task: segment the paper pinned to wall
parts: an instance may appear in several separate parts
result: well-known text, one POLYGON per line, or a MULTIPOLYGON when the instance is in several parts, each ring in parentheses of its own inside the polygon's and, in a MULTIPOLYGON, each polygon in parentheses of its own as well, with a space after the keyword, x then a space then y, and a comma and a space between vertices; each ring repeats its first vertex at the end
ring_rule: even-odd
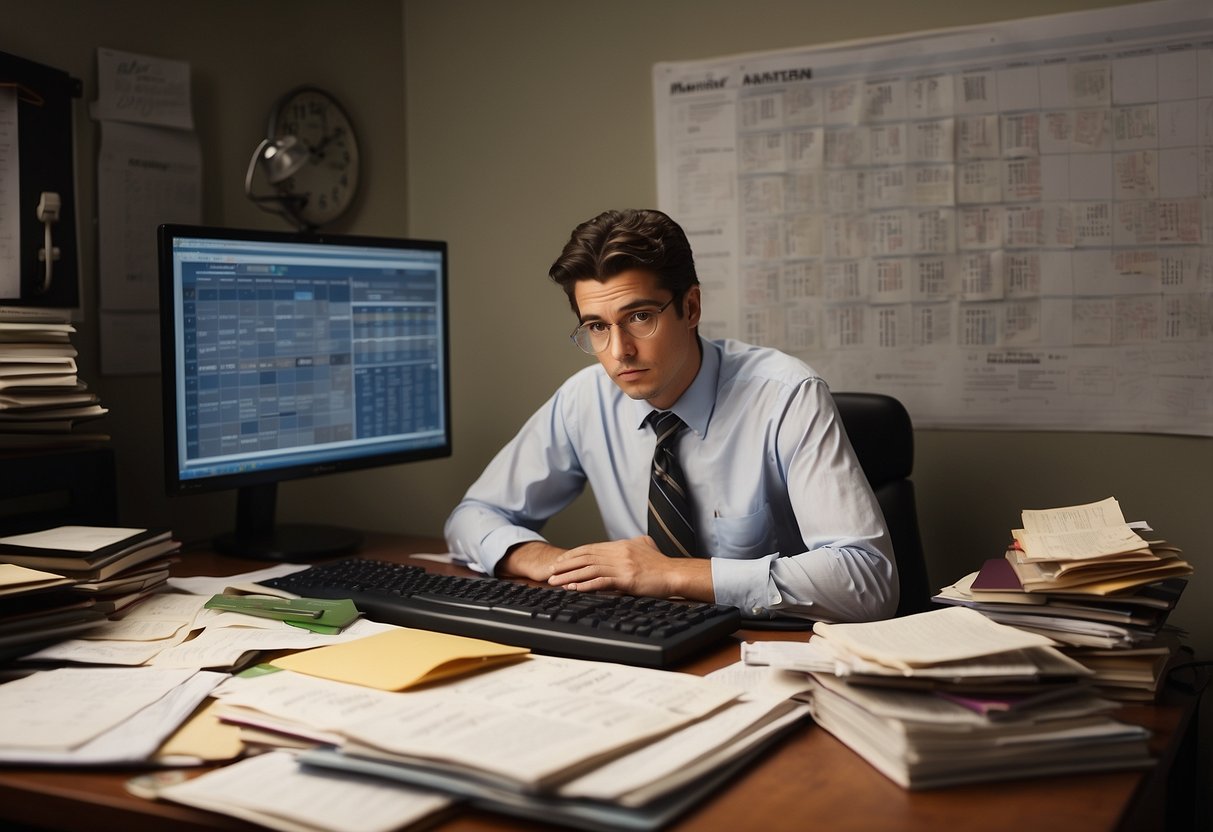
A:
POLYGON ((20 245, 19 190, 18 105, 16 88, 0 86, 0 298, 20 298, 20 245))
POLYGON ((101 305, 103 310, 158 310, 158 286, 155 230, 160 223, 198 223, 201 216, 201 150, 195 133, 117 122, 104 122, 101 131, 102 139, 98 165, 98 198, 101 222, 99 233, 101 283, 101 305))
POLYGON ((1211 435, 1213 418, 1213 330, 1208 323, 1213 280, 1213 19, 1208 0, 1172 0, 889 37, 656 65, 653 76, 659 206, 681 223, 694 249, 704 297, 700 333, 764 344, 805 359, 833 388, 893 394, 905 404, 917 428, 1109 430, 1211 435))
POLYGON ((104 121, 123 121, 188 130, 193 129, 190 83, 190 68, 187 62, 154 57, 100 47, 97 52, 98 74, 98 99, 91 105, 91 114, 96 119, 104 121))
POLYGON ((185 62, 98 48, 98 98, 91 106, 92 115, 101 121, 101 146, 98 161, 99 269, 100 292, 102 371, 107 375, 158 372, 158 353, 158 278, 156 228, 163 223, 201 224, 202 184, 201 150, 193 126, 189 65, 185 62))

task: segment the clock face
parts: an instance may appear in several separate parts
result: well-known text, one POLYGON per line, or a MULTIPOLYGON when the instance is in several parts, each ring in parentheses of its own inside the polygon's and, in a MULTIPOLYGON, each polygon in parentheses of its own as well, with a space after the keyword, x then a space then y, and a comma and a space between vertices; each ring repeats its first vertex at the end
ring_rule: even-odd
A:
POLYGON ((324 91, 310 87, 302 87, 287 94, 279 101, 271 115, 268 134, 274 140, 294 134, 310 151, 310 158, 300 170, 276 185, 283 193, 306 198, 290 209, 305 223, 314 227, 330 222, 346 210, 351 202, 358 186, 359 158, 356 136, 348 116, 338 103, 324 91))

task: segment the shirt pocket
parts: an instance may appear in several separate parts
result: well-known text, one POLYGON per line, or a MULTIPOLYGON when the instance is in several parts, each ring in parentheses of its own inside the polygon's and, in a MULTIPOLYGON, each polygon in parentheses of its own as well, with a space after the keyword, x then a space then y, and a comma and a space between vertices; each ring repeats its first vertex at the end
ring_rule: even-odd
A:
POLYGON ((713 520, 718 549, 715 554, 722 557, 741 558, 760 557, 777 551, 773 541, 773 525, 769 506, 764 505, 762 509, 755 513, 739 517, 716 516, 713 520))

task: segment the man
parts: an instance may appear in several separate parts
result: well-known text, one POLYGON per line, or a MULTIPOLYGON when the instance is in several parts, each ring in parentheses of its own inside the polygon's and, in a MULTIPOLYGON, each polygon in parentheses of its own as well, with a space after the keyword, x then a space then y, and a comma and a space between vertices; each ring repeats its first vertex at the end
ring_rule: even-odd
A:
POLYGON ((830 621, 873 620, 893 615, 898 598, 896 567, 882 514, 844 432, 826 384, 808 366, 780 352, 727 340, 700 339, 701 295, 690 246, 682 229, 668 216, 653 210, 608 211, 577 227, 549 274, 566 292, 579 323, 572 340, 599 361, 568 379, 489 465, 446 522, 450 550, 499 576, 528 578, 575 591, 616 590, 635 595, 685 598, 737 606, 747 618, 795 615, 830 621), (588 483, 593 490, 610 540, 564 550, 546 541, 539 531, 548 519, 570 503, 588 483))

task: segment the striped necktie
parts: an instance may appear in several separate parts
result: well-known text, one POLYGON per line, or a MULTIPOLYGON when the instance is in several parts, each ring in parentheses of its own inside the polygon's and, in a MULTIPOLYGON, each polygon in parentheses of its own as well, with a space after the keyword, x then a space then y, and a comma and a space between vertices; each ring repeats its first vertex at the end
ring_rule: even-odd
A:
POLYGON ((656 433, 657 439, 652 466, 648 503, 648 531, 660 550, 669 557, 692 557, 695 553, 695 535, 686 481, 673 449, 678 433, 687 425, 673 412, 653 411, 648 418, 656 433))

